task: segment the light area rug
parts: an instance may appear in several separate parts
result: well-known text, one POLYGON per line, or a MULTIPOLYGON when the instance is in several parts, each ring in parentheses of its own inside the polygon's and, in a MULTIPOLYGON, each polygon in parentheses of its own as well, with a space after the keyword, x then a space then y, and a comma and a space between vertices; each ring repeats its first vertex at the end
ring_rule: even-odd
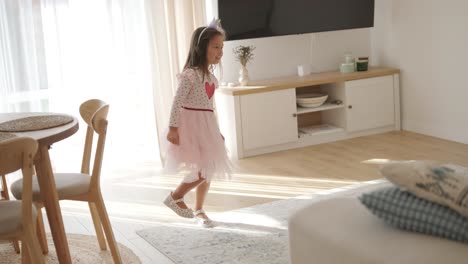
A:
MULTIPOLYGON (((103 251, 99 248, 96 236, 73 234, 67 234, 67 240, 68 240, 72 263, 81 263, 86 264, 90 263, 97 264, 109 264, 114 263, 111 254, 109 250, 103 251)), ((1 241, 0 246, 0 264, 14 264, 21 263, 21 254, 16 253, 11 242, 5 241, 1 241)), ((139 258, 129 248, 119 243, 118 244, 123 264, 140 264, 141 262, 139 258)), ((45 259, 45 263, 50 264, 59 263, 50 233, 47 237, 49 248, 49 252, 45 259)))
POLYGON ((376 180, 302 196, 230 211, 212 216, 217 225, 213 228, 206 228, 200 227, 193 223, 184 222, 168 224, 137 231, 137 234, 177 264, 212 264, 217 263, 248 264, 252 263, 259 264, 290 264, 288 246, 288 219, 294 212, 307 205, 325 199, 337 196, 355 196, 364 190, 370 190, 379 187, 384 181, 376 180))

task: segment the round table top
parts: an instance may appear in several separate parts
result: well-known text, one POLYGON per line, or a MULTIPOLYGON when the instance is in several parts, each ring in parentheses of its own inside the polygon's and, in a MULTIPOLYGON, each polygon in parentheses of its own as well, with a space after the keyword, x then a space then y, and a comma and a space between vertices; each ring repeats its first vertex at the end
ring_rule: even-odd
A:
MULTIPOLYGON (((79 123, 77 118, 73 116, 73 121, 69 123, 62 125, 50 128, 31 131, 19 132, 7 132, 18 136, 27 136, 36 139, 40 145, 51 145, 54 143, 62 140, 69 137, 78 131, 79 127, 79 123)), ((27 112, 23 112, 19 113, 0 113, 0 123, 7 122, 13 120, 29 117, 36 116, 42 116, 50 114, 57 115, 60 113, 27 112)))

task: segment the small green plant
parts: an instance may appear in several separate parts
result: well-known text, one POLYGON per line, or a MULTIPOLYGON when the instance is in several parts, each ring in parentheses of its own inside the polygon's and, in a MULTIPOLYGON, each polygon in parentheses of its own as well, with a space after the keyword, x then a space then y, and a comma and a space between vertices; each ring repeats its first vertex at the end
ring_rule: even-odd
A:
POLYGON ((251 45, 249 46, 244 46, 240 45, 233 49, 233 51, 237 60, 245 67, 248 62, 252 61, 254 57, 253 50, 255 50, 255 47, 251 45))

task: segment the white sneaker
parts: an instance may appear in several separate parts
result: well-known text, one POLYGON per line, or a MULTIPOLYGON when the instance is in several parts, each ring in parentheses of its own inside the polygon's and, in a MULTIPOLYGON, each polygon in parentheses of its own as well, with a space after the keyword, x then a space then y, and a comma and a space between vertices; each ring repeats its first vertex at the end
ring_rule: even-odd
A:
POLYGON ((201 209, 194 212, 195 218, 198 224, 203 227, 206 228, 211 228, 215 226, 215 222, 208 218, 208 219, 203 218, 197 215, 203 214, 206 212, 202 209, 201 209))

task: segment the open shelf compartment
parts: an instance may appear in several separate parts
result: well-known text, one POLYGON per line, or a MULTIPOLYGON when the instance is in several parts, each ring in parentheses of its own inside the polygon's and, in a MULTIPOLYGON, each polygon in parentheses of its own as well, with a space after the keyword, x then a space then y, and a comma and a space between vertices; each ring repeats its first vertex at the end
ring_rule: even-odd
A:
POLYGON ((313 112, 328 110, 340 108, 342 108, 345 106, 342 104, 335 104, 327 102, 324 103, 324 104, 318 107, 308 108, 306 108, 298 106, 297 109, 297 114, 303 114, 313 112))
POLYGON ((320 135, 336 133, 343 132, 344 130, 343 128, 339 127, 329 124, 320 124, 316 125, 313 125, 299 128, 299 137, 301 138, 309 136, 313 136, 320 135))
POLYGON ((344 88, 343 83, 333 83, 331 84, 326 84, 311 86, 302 87, 296 88, 296 96, 305 94, 316 93, 327 94, 328 96, 327 100, 321 106, 315 107, 302 107, 297 104, 297 115, 300 115, 313 112, 325 111, 335 109, 344 108, 344 88), (337 101, 341 102, 338 104, 335 102, 337 101))

